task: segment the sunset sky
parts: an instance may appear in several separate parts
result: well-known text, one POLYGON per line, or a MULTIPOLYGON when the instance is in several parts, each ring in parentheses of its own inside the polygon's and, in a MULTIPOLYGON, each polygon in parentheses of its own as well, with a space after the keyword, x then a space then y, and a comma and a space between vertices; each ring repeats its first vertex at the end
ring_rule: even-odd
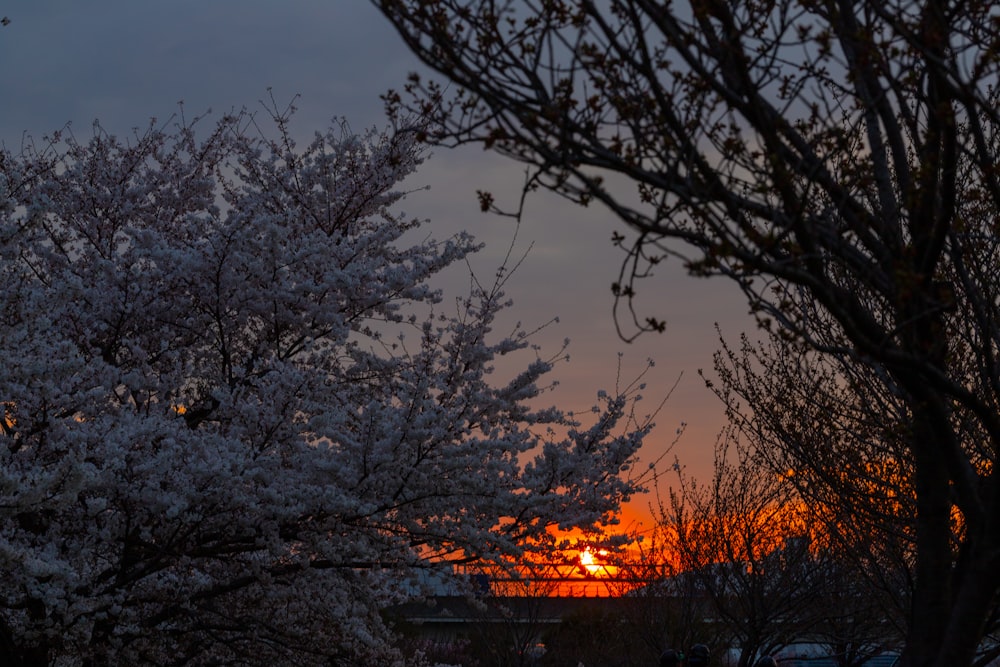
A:
MULTIPOLYGON (((255 111, 270 87, 279 104, 300 95, 294 129, 304 138, 327 126, 330 117, 344 116, 355 130, 385 124, 379 94, 402 85, 408 72, 420 67, 376 10, 363 0, 174 0, 170 1, 100 0, 84 3, 71 0, 11 0, 0 9, 12 22, 0 31, 0 83, 4 101, 0 121, 0 139, 7 149, 17 151, 26 134, 38 138, 69 123, 80 141, 90 136, 92 120, 98 119, 108 131, 120 134, 175 113, 181 99, 189 116, 212 109, 214 115, 244 106, 255 111)), ((661 274, 645 283, 643 304, 668 323, 665 333, 626 344, 617 337, 612 319, 610 283, 616 278, 620 256, 610 243, 611 232, 622 227, 600 208, 581 209, 547 196, 530 198, 515 252, 533 249, 509 285, 508 294, 516 302, 512 314, 529 329, 558 315, 560 322, 543 331, 537 341, 553 353, 568 336, 571 361, 555 370, 560 387, 548 400, 569 411, 589 408, 599 388, 614 388, 619 351, 624 355, 622 378, 629 381, 650 357, 657 361, 645 394, 651 409, 680 381, 661 414, 643 455, 645 462, 657 458, 683 421, 688 429, 673 454, 697 477, 709 476, 712 446, 722 422, 722 407, 697 376, 698 368, 709 369, 717 341, 715 321, 732 340, 751 325, 742 298, 731 283, 687 278, 676 262, 662 268, 661 274)), ((476 149, 453 151, 438 149, 408 185, 431 188, 414 194, 406 201, 406 213, 431 219, 428 229, 438 237, 466 228, 489 245, 474 263, 483 276, 491 276, 511 241, 514 229, 511 220, 480 213, 475 190, 491 189, 500 204, 515 204, 523 168, 476 149)), ((466 288, 467 279, 456 271, 454 294, 466 288)), ((648 499, 640 497, 634 505, 640 513, 648 499)))

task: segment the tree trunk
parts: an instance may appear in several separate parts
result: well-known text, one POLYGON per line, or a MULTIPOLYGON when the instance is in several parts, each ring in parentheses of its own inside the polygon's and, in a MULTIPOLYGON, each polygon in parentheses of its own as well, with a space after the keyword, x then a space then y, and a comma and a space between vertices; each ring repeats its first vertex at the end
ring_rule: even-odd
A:
MULTIPOLYGON (((928 442, 916 444, 915 482, 917 506, 915 587, 906 647, 900 662, 901 667, 933 667, 944 638, 945 623, 950 611, 950 542, 949 483, 944 468, 928 448, 928 442)), ((925 437, 918 434, 914 440, 921 440, 925 437)))

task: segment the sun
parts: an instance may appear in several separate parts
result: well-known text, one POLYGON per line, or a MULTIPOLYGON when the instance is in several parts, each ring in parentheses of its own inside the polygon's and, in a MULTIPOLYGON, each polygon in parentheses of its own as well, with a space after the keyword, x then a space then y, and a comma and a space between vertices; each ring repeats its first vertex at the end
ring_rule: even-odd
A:
POLYGON ((581 569, 589 576, 597 576, 602 572, 607 572, 607 566, 601 562, 608 554, 607 550, 603 549, 599 549, 596 553, 589 546, 581 550, 578 558, 581 569))

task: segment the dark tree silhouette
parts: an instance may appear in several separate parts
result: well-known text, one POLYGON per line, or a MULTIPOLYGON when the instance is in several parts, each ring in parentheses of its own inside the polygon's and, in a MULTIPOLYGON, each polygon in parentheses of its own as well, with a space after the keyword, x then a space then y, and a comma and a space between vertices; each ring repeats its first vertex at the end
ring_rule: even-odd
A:
MULTIPOLYGON (((640 277, 665 258, 679 256, 694 274, 729 276, 746 294, 762 325, 880 384, 877 394, 892 396, 898 413, 883 416, 899 447, 897 463, 913 492, 914 579, 903 665, 960 665, 972 663, 1000 591, 1000 490, 994 470, 1000 439, 1000 321, 997 212, 1000 208, 997 86, 1000 33, 993 3, 964 0, 760 0, 665 2, 649 0, 533 0, 478 3, 455 0, 375 0, 412 50, 449 84, 411 77, 405 92, 386 95, 390 111, 416 111, 439 122, 427 138, 445 144, 478 143, 530 166, 527 188, 547 188, 583 205, 600 201, 637 235, 632 243, 616 231, 614 239, 630 253, 614 293, 630 305, 640 277)), ((661 329, 662 318, 635 316, 640 329, 661 329)), ((495 208, 491 194, 483 192, 483 208, 495 208)))

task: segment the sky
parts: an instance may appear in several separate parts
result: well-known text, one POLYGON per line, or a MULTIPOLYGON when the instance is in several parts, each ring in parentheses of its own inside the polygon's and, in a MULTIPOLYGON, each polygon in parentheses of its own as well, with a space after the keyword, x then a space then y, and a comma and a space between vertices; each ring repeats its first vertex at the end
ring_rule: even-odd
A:
MULTIPOLYGON (((182 101, 186 114, 221 113, 245 107, 255 111, 271 93, 280 104, 297 97, 293 130, 305 139, 341 116, 356 130, 386 125, 379 94, 402 86, 409 71, 422 69, 378 12, 365 0, 90 0, 0 0, 0 13, 12 21, 0 31, 0 89, 4 98, 0 119, 0 143, 15 152, 26 136, 39 137, 68 125, 80 140, 87 138, 96 119, 111 133, 123 134, 156 118, 166 121, 182 101)), ((465 228, 488 245, 472 264, 477 272, 490 277, 513 240, 516 254, 531 250, 505 290, 515 303, 511 314, 529 329, 559 317, 534 340, 552 353, 569 337, 570 362, 558 365, 552 376, 561 384, 545 398, 565 410, 587 410, 600 388, 614 389, 621 355, 621 379, 631 380, 651 357, 657 365, 647 377, 644 406, 651 410, 670 394, 643 449, 641 468, 662 455, 684 423, 684 434, 666 457, 664 470, 677 459, 689 473, 703 480, 711 475, 712 448, 724 421, 722 404, 705 388, 697 370, 710 371, 718 340, 716 322, 730 341, 753 326, 740 293, 728 282, 689 278, 677 262, 669 262, 641 286, 644 305, 668 326, 663 334, 648 334, 628 345, 614 331, 611 288, 622 257, 609 241, 613 230, 625 231, 610 214, 596 207, 583 209, 543 193, 529 199, 517 238, 512 220, 480 212, 476 194, 477 189, 491 190, 501 205, 515 205, 524 173, 521 166, 476 148, 438 149, 406 185, 416 190, 405 202, 406 213, 430 220, 427 229, 440 238, 465 228)), ((646 511, 652 495, 635 498, 625 520, 650 524, 646 511)), ((457 295, 467 288, 468 276, 456 274, 454 286, 443 286, 457 295)))

